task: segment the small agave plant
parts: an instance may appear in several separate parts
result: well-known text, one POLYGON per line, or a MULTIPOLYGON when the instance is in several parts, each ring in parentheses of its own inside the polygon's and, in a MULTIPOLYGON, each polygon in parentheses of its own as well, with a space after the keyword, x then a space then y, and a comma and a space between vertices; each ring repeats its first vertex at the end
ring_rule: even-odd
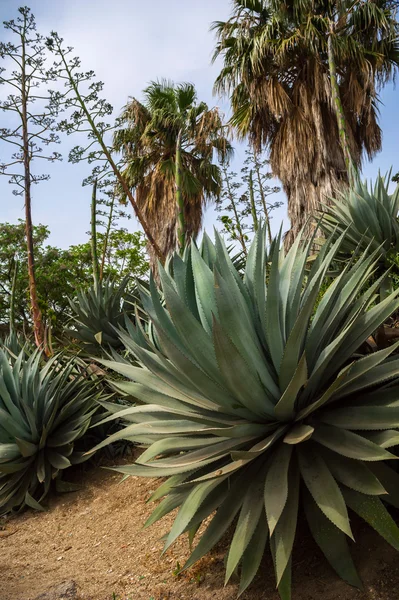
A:
POLYGON ((235 523, 226 563, 226 583, 240 566, 240 594, 248 587, 260 567, 266 546, 272 554, 279 593, 283 600, 290 599, 292 554, 299 515, 305 515, 311 534, 336 572, 347 582, 361 588, 361 583, 349 551, 347 539, 353 539, 349 512, 355 512, 379 532, 394 548, 399 549, 399 531, 381 500, 399 506, 399 477, 388 464, 395 456, 389 449, 399 443, 399 357, 395 354, 398 344, 361 358, 356 352, 372 332, 399 307, 399 289, 379 303, 375 299, 380 280, 370 286, 369 279, 375 268, 379 252, 361 255, 356 262, 347 265, 320 298, 320 289, 345 237, 326 242, 309 270, 310 245, 297 240, 286 256, 276 243, 271 257, 266 261, 264 230, 257 233, 247 259, 244 280, 239 276, 219 236, 214 245, 205 238, 206 251, 200 253, 193 242, 182 258, 175 255, 167 272, 159 267, 164 303, 152 281, 149 293, 143 293, 143 304, 153 324, 157 340, 157 348, 147 339, 145 344, 122 333, 125 345, 142 366, 103 360, 105 364, 131 381, 114 384, 120 391, 139 400, 143 404, 122 410, 107 418, 122 417, 129 424, 97 447, 122 438, 148 446, 134 465, 117 468, 126 475, 167 478, 152 496, 152 500, 162 499, 145 525, 150 525, 174 509, 179 509, 165 544, 165 549, 187 531, 191 542, 204 520, 210 519, 183 569, 188 568, 208 552, 235 523))
POLYGON ((399 185, 389 194, 390 172, 384 177, 379 175, 374 184, 369 185, 358 178, 353 186, 339 193, 337 198, 331 199, 331 205, 325 206, 323 216, 320 225, 325 234, 336 239, 345 232, 340 249, 341 255, 347 256, 351 255, 360 249, 377 252, 379 266, 386 269, 394 262, 399 252, 399 185))
MULTIPOLYGON (((109 278, 102 282, 95 284, 86 291, 78 291, 76 301, 69 300, 73 315, 72 320, 74 329, 69 330, 68 334, 83 343, 88 351, 97 352, 101 345, 106 347, 117 348, 121 347, 121 342, 116 329, 124 325, 125 316, 124 303, 128 278, 124 278, 119 285, 113 279, 109 278)), ((133 310, 132 305, 129 312, 133 310)))
POLYGON ((4 514, 13 509, 21 508, 25 505, 41 510, 40 503, 49 491, 51 483, 64 469, 87 458, 75 449, 75 444, 85 433, 98 406, 97 401, 98 394, 93 381, 84 377, 77 369, 74 361, 65 362, 61 357, 53 357, 43 367, 41 354, 37 351, 28 356, 22 350, 16 360, 11 361, 9 355, 0 349, 0 514, 4 514))

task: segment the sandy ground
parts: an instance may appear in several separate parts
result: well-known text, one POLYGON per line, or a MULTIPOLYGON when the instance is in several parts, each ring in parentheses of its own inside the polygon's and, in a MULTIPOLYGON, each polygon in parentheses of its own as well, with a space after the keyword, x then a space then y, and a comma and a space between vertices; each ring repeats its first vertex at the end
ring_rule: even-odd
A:
MULTIPOLYGON (((170 528, 172 515, 144 531, 141 527, 155 505, 144 503, 156 486, 154 481, 132 477, 120 484, 120 475, 105 469, 86 467, 86 471, 74 473, 74 479, 84 486, 80 491, 50 498, 47 511, 43 513, 28 512, 8 518, 0 533, 0 600, 32 600, 51 586, 73 578, 78 584, 79 600, 212 600, 229 600, 237 597, 237 581, 224 588, 224 572, 223 557, 226 544, 226 539, 207 557, 182 576, 177 577, 174 572, 178 564, 182 565, 189 554, 187 538, 181 539, 161 558, 161 538, 170 528)), ((293 600, 399 600, 399 555, 365 525, 355 522, 356 544, 353 555, 365 584, 364 594, 337 579, 304 529, 305 542, 296 546, 293 563, 293 600)), ((278 600, 274 585, 273 568, 269 557, 265 556, 263 569, 250 589, 242 596, 242 600, 278 600)))

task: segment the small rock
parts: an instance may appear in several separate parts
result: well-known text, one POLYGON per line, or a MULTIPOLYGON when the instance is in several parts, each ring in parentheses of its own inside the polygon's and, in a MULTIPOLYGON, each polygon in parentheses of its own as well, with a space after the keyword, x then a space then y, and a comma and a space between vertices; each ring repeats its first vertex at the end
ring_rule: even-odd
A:
POLYGON ((61 583, 50 588, 45 592, 36 597, 34 600, 77 600, 77 586, 75 581, 69 580, 61 583))

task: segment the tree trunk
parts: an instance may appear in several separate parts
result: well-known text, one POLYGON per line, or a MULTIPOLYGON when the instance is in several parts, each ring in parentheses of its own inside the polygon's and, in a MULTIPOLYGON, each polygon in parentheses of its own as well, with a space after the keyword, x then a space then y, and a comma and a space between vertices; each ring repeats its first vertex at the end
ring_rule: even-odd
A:
POLYGON ((26 73, 25 39, 22 35, 21 93, 21 111, 22 125, 23 147, 24 181, 25 217, 25 231, 27 246, 29 288, 34 332, 36 346, 42 348, 46 353, 45 342, 44 327, 38 301, 35 271, 32 218, 31 217, 31 183, 30 162, 27 108, 28 97, 27 96, 26 73))
POLYGON ((185 227, 184 208, 184 204, 181 186, 181 137, 182 133, 180 129, 176 140, 175 174, 176 198, 177 224, 177 238, 179 250, 183 252, 185 245, 185 241, 186 234, 185 227))
POLYGON ((15 330, 15 299, 17 284, 17 280, 19 265, 18 261, 14 257, 14 270, 13 274, 11 291, 10 302, 10 325, 9 327, 11 332, 15 330))
POLYGON ((108 244, 112 222, 113 214, 115 199, 115 192, 114 190, 110 206, 110 210, 105 235, 103 247, 101 261, 99 278, 100 282, 103 280, 104 271, 106 255, 108 248, 108 244))
POLYGON ((332 43, 332 33, 329 34, 327 44, 330 79, 333 105, 335 110, 340 141, 344 156, 349 182, 352 183, 355 169, 352 159, 346 127, 346 121, 342 104, 340 94, 337 78, 335 61, 332 43))
POLYGON ((251 168, 249 178, 249 192, 251 211, 254 227, 254 228, 255 233, 258 229, 258 221, 255 202, 254 196, 253 181, 253 172, 251 168))
POLYGON ((97 211, 97 200, 96 196, 97 192, 97 180, 95 180, 93 186, 91 208, 91 249, 92 259, 93 277, 94 283, 97 287, 100 278, 99 269, 97 249, 97 231, 96 227, 97 211))

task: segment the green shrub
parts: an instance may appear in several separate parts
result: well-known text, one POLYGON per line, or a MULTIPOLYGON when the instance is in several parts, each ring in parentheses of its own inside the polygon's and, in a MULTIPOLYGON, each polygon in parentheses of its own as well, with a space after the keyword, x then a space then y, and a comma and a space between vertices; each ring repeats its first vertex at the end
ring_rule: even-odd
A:
POLYGON ((116 388, 138 399, 143 405, 116 412, 110 419, 118 417, 129 422, 125 429, 109 437, 98 448, 122 437, 149 446, 134 465, 117 468, 126 475, 168 478, 152 496, 152 500, 162 499, 145 525, 150 525, 176 508, 180 508, 165 543, 165 550, 185 531, 191 541, 204 519, 211 518, 183 569, 192 565, 214 546, 234 522, 234 532, 227 555, 226 582, 241 564, 240 594, 246 589, 259 569, 266 545, 270 545, 281 599, 290 599, 291 557, 299 511, 302 507, 312 534, 335 571, 352 586, 362 586, 346 543, 352 536, 348 510, 356 512, 399 550, 399 531, 379 497, 389 490, 392 494, 381 497, 398 506, 399 476, 382 462, 396 458, 388 449, 399 443, 399 357, 394 354, 397 345, 358 359, 357 348, 399 307, 399 289, 377 305, 374 294, 380 283, 367 284, 379 254, 363 254, 355 263, 348 264, 329 286, 320 301, 319 293, 330 266, 345 240, 341 236, 335 243, 328 239, 308 271, 307 259, 311 248, 297 240, 286 256, 276 243, 270 262, 265 260, 264 230, 257 233, 247 259, 244 281, 240 278, 220 238, 202 256, 193 243, 183 258, 172 257, 173 269, 159 269, 165 303, 161 302, 153 281, 142 302, 154 326, 160 351, 150 343, 142 344, 123 334, 125 345, 141 363, 141 367, 113 361, 102 362, 131 381, 114 384, 116 388))
POLYGON ((97 392, 93 380, 82 375, 74 361, 67 362, 60 356, 54 357, 43 365, 41 355, 38 351, 28 356, 22 351, 16 360, 11 361, 4 351, 0 350, 0 514, 27 505, 37 509, 41 508, 40 503, 49 491, 51 483, 62 471, 71 465, 86 459, 75 447, 76 442, 83 436, 90 425, 92 417, 97 408, 97 392))

